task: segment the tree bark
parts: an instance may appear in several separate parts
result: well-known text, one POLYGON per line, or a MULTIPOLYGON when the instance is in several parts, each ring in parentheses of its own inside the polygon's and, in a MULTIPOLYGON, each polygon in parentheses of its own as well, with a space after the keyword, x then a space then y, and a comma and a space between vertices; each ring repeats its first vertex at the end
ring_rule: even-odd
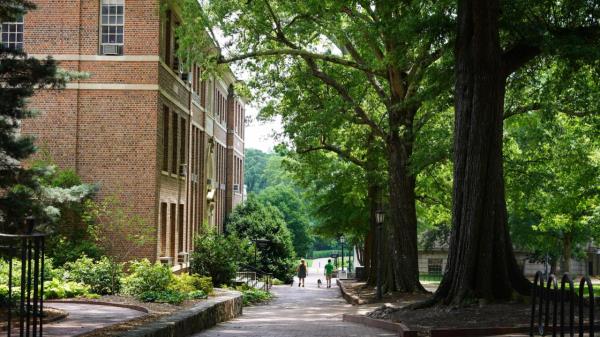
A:
POLYGON ((434 299, 450 305, 460 305, 468 298, 481 298, 491 300, 510 299, 513 290, 528 294, 530 285, 518 268, 508 230, 503 174, 502 149, 503 104, 505 92, 506 72, 504 68, 499 38, 499 0, 478 1, 474 0, 460 0, 458 14, 459 29, 456 45, 455 127, 454 140, 454 175, 452 219, 453 223, 448 261, 446 272, 434 299))
POLYGON ((570 273, 571 271, 571 266, 572 246, 572 242, 573 242, 571 233, 567 233, 563 239, 563 255, 562 253, 563 259, 561 269, 562 274, 563 273, 570 273))
MULTIPOLYGON (((425 291, 419 281, 418 262, 416 203, 415 189, 416 179, 409 170, 409 160, 412 153, 412 144, 402 139, 397 131, 391 131, 387 146, 388 151, 389 179, 389 220, 385 223, 391 228, 387 231, 388 245, 387 256, 393 258, 385 260, 391 264, 391 276, 388 280, 393 280, 393 284, 386 284, 386 290, 391 291, 411 292, 420 291, 425 291)), ((390 118, 392 125, 394 117, 391 113, 390 118)), ((398 130, 394 126, 390 130, 398 130)))

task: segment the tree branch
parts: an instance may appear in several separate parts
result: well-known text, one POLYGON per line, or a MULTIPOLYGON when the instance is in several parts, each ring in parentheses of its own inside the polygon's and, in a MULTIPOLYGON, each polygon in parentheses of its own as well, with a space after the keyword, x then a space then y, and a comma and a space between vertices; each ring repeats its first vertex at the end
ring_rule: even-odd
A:
POLYGON ((383 73, 373 69, 367 66, 332 55, 326 55, 315 53, 300 49, 282 48, 283 49, 278 49, 259 51, 251 52, 226 58, 220 57, 217 63, 222 64, 232 63, 246 59, 285 55, 294 56, 308 57, 313 59, 317 59, 328 62, 357 69, 375 75, 383 76, 383 73))
POLYGON ((541 48, 537 46, 529 45, 520 43, 514 46, 508 50, 503 53, 502 60, 503 58, 505 76, 508 76, 523 66, 542 52, 541 48))
POLYGON ((304 154, 306 153, 324 150, 337 154, 340 157, 360 167, 364 168, 366 165, 366 161, 361 160, 352 155, 347 151, 333 145, 325 143, 322 139, 321 144, 322 142, 322 146, 312 147, 302 150, 295 151, 300 154, 304 154))
POLYGON ((347 89, 330 76, 320 70, 314 60, 314 59, 304 55, 304 59, 315 77, 319 78, 322 82, 336 90, 341 97, 348 103, 351 104, 352 108, 359 119, 365 124, 371 127, 374 132, 385 139, 387 136, 384 130, 372 120, 369 117, 362 107, 352 98, 347 89))
MULTIPOLYGON (((505 120, 513 116, 527 113, 542 110, 543 106, 540 102, 536 102, 526 105, 517 107, 511 110, 507 110, 504 114, 503 119, 505 120)), ((594 114, 594 111, 578 111, 563 107, 555 108, 556 111, 570 116, 577 117, 582 117, 594 114)))

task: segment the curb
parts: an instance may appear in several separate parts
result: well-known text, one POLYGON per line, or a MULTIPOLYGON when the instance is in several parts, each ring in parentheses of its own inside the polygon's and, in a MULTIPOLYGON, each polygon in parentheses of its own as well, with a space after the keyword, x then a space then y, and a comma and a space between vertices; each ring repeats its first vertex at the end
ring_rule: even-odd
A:
POLYGON ((344 285, 343 286, 343 282, 338 279, 335 280, 337 284, 340 289, 342 296, 349 304, 356 305, 366 304, 368 302, 364 300, 352 295, 348 293, 344 285))
POLYGON ((417 337, 417 331, 411 330, 406 326, 402 324, 384 320, 374 319, 361 315, 357 315, 343 314, 343 321, 348 322, 356 323, 371 327, 377 328, 397 333, 397 336, 402 337, 417 337))
POLYGON ((214 326, 219 323, 242 315, 242 298, 241 293, 234 291, 222 291, 220 296, 206 300, 191 308, 177 312, 171 315, 163 317, 154 322, 141 326, 120 334, 117 336, 124 337, 174 337, 187 336, 201 331, 214 326))

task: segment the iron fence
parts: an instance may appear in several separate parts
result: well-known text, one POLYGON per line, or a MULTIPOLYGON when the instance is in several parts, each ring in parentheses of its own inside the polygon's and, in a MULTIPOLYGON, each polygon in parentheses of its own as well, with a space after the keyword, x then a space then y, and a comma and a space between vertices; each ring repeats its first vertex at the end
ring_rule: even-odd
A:
POLYGON ((545 279, 541 271, 535 274, 532 290, 532 299, 530 329, 530 336, 545 336, 550 328, 553 337, 560 333, 561 337, 565 336, 565 330, 568 327, 569 336, 575 336, 576 330, 579 336, 583 337, 587 330, 587 336, 592 337, 595 335, 595 318, 594 314, 595 306, 595 301, 593 285, 589 277, 584 277, 580 279, 578 293, 575 290, 575 285, 569 274, 564 274, 560 281, 560 289, 558 286, 558 280, 555 275, 550 275, 545 279), (577 327, 575 323, 575 305, 577 304, 579 317, 577 327), (568 325, 565 322, 565 316, 566 312, 565 307, 567 303, 569 304, 568 325), (585 324, 585 309, 586 305, 588 309, 588 325, 585 324), (552 316, 552 325, 550 326, 550 316, 552 316), (585 288, 587 288, 587 299, 585 295, 585 288), (552 312, 549 310, 552 302, 552 312))

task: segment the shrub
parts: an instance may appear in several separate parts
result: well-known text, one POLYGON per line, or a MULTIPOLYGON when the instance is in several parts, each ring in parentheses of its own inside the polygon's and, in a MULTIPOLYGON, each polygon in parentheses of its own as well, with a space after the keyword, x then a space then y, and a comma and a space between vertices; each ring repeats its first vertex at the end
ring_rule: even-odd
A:
POLYGON ((272 285, 283 285, 284 283, 284 282, 276 278, 273 278, 272 281, 272 285))
POLYGON ((240 262, 245 260, 241 249, 242 243, 236 238, 232 236, 223 236, 205 227, 204 233, 196 237, 195 242, 194 250, 192 254, 192 271, 196 274, 203 276, 212 277, 213 284, 217 285, 226 284, 230 284, 234 278, 240 262))
POLYGON ((262 205, 257 198, 249 197, 245 203, 240 205, 232 212, 227 221, 225 226, 228 230, 230 236, 234 236, 240 239, 252 240, 260 237, 269 241, 264 247, 256 247, 253 243, 252 247, 258 250, 258 257, 256 263, 253 262, 253 258, 250 260, 253 267, 259 270, 273 274, 277 278, 287 282, 293 279, 295 263, 295 256, 291 234, 281 214, 278 209, 270 205, 262 205))
POLYGON ((272 294, 263 290, 243 286, 235 288, 242 293, 243 306, 247 306, 268 301, 272 299, 272 294))
POLYGON ((202 290, 196 290, 188 293, 188 298, 191 299, 203 299, 208 297, 208 294, 206 293, 202 290))
POLYGON ((121 283, 121 279, 123 275, 123 264, 114 262, 105 256, 96 261, 84 255, 74 262, 67 263, 65 266, 69 272, 68 275, 69 279, 88 285, 94 293, 103 295, 110 294, 115 294, 120 291, 121 283))
POLYGON ((89 286, 77 282, 69 281, 63 281, 59 279, 55 278, 51 280, 44 282, 44 297, 47 299, 56 299, 69 298, 89 295, 89 286))
MULTIPOLYGON (((148 259, 142 259, 144 260, 131 262, 131 274, 123 279, 123 284, 124 292, 142 300, 142 295, 146 293, 158 293, 167 291, 174 279, 174 276, 170 268, 157 262, 153 264, 148 259)), ((146 294, 147 297, 151 297, 157 294, 146 294)))
POLYGON ((202 277, 196 274, 192 275, 184 274, 179 275, 175 275, 174 279, 172 283, 169 288, 173 290, 178 291, 184 293, 190 293, 196 291, 201 291, 205 294, 209 294, 213 292, 212 277, 202 277))
POLYGON ((173 290, 169 290, 157 291, 149 290, 151 291, 146 291, 142 293, 138 296, 138 299, 145 302, 149 302, 166 303, 173 304, 177 305, 182 303, 187 297, 184 293, 177 291, 173 290))

